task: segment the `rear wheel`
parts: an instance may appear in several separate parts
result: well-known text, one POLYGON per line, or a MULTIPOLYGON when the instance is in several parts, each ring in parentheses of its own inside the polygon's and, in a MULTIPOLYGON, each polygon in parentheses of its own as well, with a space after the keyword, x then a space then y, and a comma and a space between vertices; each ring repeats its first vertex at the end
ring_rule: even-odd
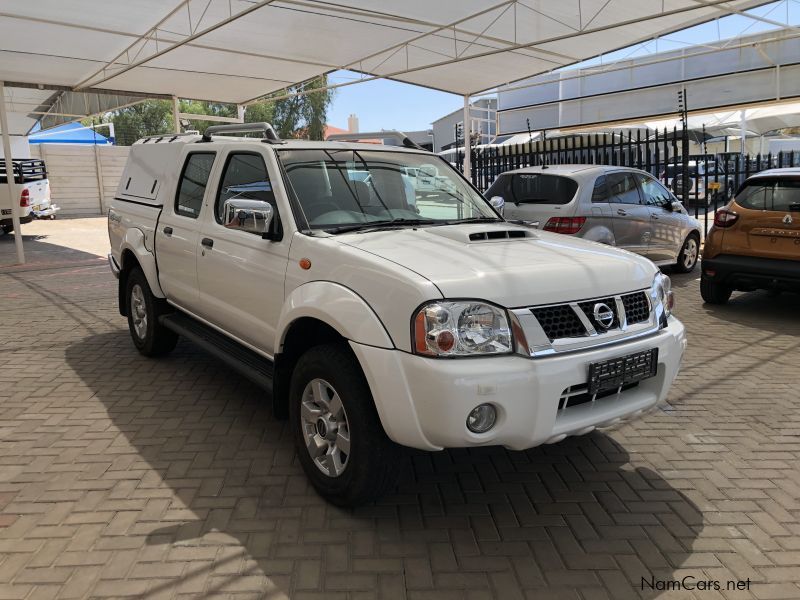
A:
POLYGON ((128 323, 132 340, 138 351, 145 356, 156 356, 168 353, 176 346, 179 336, 159 323, 158 318, 170 310, 164 300, 155 297, 152 293, 144 273, 138 267, 128 275, 126 289, 128 323))
POLYGON ((7 225, 5 224, 1 226, 0 227, 5 234, 9 234, 13 232, 13 227, 12 223, 7 225))
POLYGON ((694 270, 697 264, 699 255, 699 238, 695 233, 691 233, 686 239, 678 256, 678 261, 674 266, 674 270, 680 273, 688 273, 694 270))
POLYGON ((328 344, 311 348, 299 360, 292 375, 290 394, 290 423, 300 461, 307 476, 318 493, 332 503, 341 506, 355 506, 375 499, 392 486, 399 471, 399 449, 385 434, 376 411, 369 387, 357 361, 347 347, 339 344, 328 344))
POLYGON ((731 296, 733 290, 729 287, 713 281, 704 276, 701 276, 701 295, 705 303, 719 305, 727 303, 731 296))

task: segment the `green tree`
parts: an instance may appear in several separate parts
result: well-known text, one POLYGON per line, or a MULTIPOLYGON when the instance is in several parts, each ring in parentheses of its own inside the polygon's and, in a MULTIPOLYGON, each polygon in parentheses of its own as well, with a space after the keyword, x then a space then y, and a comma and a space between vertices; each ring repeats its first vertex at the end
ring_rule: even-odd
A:
MULTIPOLYGON (((333 91, 321 89, 327 85, 327 76, 321 76, 275 94, 275 96, 312 90, 310 93, 276 100, 267 99, 246 106, 244 122, 271 122, 279 135, 286 138, 305 137, 314 140, 323 140, 328 109, 333 97, 333 91)), ((172 102, 168 100, 147 100, 138 104, 105 114, 99 121, 114 123, 118 145, 128 145, 145 136, 170 133, 174 131, 172 109, 172 102)), ((237 105, 189 100, 180 100, 180 113, 210 115, 224 117, 237 117, 237 105)), ((182 125, 182 130, 196 130, 203 133, 214 121, 188 119, 188 125, 182 125)), ((92 124, 90 118, 84 124, 92 124)))
POLYGON ((311 92, 273 101, 274 105, 274 120, 273 124, 281 137, 289 138, 294 137, 307 137, 312 140, 322 140, 327 117, 327 111, 333 98, 334 91, 323 89, 327 84, 327 77, 321 76, 290 88, 283 93, 311 92))
POLYGON ((101 118, 101 122, 113 122, 117 144, 122 145, 128 145, 145 136, 173 131, 172 107, 171 102, 164 100, 146 100, 146 101, 106 114, 101 118))

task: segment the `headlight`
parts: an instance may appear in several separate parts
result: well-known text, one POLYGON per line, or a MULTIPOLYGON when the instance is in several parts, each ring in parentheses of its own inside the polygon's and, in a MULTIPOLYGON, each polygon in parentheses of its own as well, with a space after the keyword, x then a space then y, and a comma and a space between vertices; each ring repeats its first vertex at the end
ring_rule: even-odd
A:
POLYGON ((658 271, 653 282, 651 294, 654 301, 654 306, 661 306, 663 309, 663 315, 665 318, 670 316, 674 305, 674 294, 671 289, 671 281, 669 277, 658 271))
POLYGON ((413 318, 413 346, 417 354, 432 356, 451 357, 500 354, 507 354, 513 352, 513 339, 506 311, 493 305, 478 301, 435 301, 422 306, 413 318))

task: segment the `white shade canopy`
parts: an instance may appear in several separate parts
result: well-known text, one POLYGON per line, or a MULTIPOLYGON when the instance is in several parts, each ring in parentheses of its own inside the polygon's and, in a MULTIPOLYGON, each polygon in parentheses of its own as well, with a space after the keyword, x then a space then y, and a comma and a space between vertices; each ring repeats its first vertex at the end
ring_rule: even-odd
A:
POLYGON ((123 94, 166 95, 241 104, 333 70, 344 68, 460 94, 470 94, 569 64, 710 19, 766 3, 752 0, 441 0, 124 0, 0 0, 0 78, 12 89, 15 82, 60 86, 73 91, 115 90, 123 94))

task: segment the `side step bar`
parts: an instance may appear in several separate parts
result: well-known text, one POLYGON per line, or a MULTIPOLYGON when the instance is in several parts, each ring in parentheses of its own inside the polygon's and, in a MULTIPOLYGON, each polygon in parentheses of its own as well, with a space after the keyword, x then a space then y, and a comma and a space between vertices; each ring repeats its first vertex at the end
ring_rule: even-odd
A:
POLYGON ((180 312, 160 316, 159 320, 162 325, 195 344, 231 368, 261 387, 272 393, 274 374, 274 366, 273 362, 261 356, 217 331, 180 312))

